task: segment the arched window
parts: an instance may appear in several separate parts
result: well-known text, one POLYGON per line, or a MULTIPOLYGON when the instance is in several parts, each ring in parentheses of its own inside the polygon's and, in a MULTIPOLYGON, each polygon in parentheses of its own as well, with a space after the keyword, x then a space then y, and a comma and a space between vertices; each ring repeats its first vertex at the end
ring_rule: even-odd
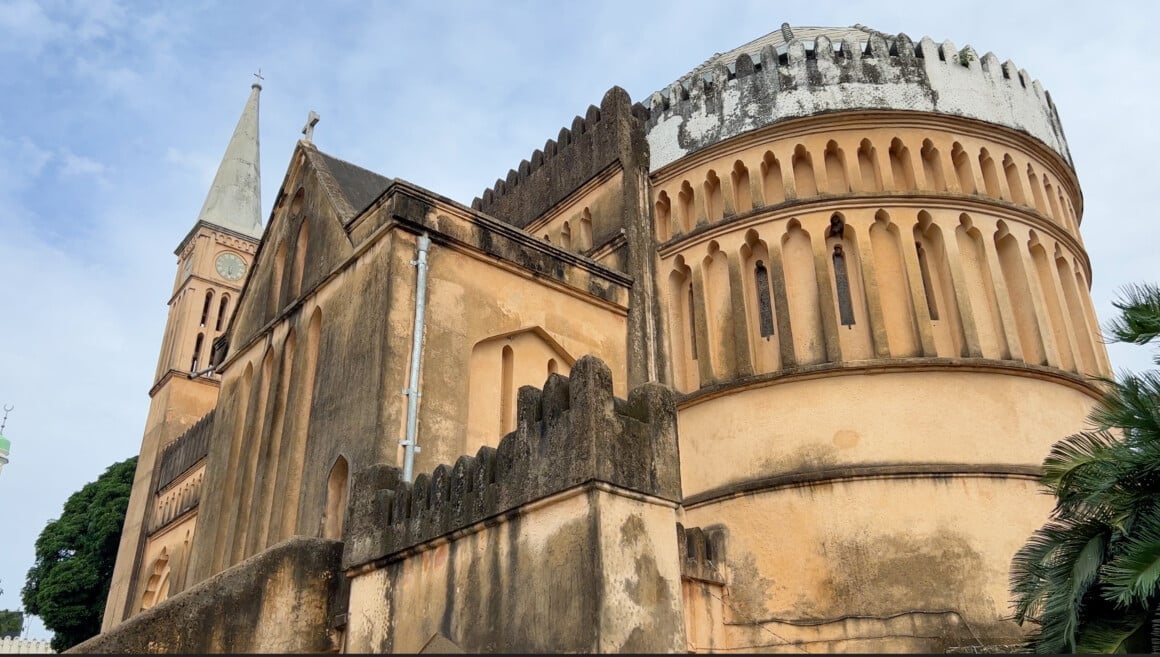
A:
POLYGON ((204 333, 199 333, 196 338, 190 370, 192 372, 197 372, 202 348, 204 340, 204 333))
POLYGON ((841 245, 835 245, 832 256, 838 305, 841 325, 846 326, 853 326, 855 321, 845 254, 841 245))
POLYGON ((347 462, 343 456, 339 456, 332 468, 328 477, 327 488, 326 512, 324 517, 323 538, 338 540, 342 538, 342 534, 348 493, 348 474, 349 470, 347 462))
POLYGON ((501 430, 505 435, 514 429, 514 398, 515 394, 514 387, 514 353, 511 346, 505 345, 502 350, 501 357, 501 430))
POLYGON ((769 274, 765 264, 761 261, 756 261, 754 273, 754 278, 758 307, 760 336, 764 338, 774 335, 774 321, 772 309, 772 302, 770 293, 769 274))
POLYGON ((214 294, 213 290, 207 290, 203 306, 203 310, 201 315, 200 324, 201 327, 205 327, 209 319, 209 313, 211 309, 214 294))
POLYGON ((221 331, 224 327, 229 306, 229 301, 230 299, 228 294, 223 294, 220 301, 218 313, 215 326, 215 331, 221 331))
POLYGON ((696 335, 696 325, 694 309, 694 296, 691 281, 687 289, 687 302, 689 326, 689 333, 691 357, 694 360, 698 359, 696 335))
POLYGON ((558 365, 556 359, 552 358, 548 360, 547 367, 547 371, 548 375, 554 374, 558 373, 558 365))

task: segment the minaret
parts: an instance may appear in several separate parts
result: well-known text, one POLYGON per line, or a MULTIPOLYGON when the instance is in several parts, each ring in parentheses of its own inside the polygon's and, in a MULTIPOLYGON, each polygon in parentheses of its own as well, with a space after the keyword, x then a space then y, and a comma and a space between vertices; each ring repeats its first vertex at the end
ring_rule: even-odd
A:
POLYGON ((176 248, 178 266, 154 381, 149 393, 151 400, 135 476, 101 630, 106 631, 140 610, 142 555, 149 538, 145 531, 154 506, 156 463, 161 450, 214 408, 217 400, 219 381, 210 364, 211 344, 227 327, 262 234, 259 157, 259 97, 262 86, 258 74, 195 223, 176 248))

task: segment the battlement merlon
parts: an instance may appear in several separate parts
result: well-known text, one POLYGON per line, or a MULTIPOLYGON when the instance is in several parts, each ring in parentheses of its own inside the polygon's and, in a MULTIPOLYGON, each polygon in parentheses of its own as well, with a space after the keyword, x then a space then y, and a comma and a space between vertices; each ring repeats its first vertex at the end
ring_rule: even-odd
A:
POLYGON ((644 139, 644 124, 649 115, 648 110, 639 103, 634 104, 626 91, 619 87, 613 87, 604 94, 599 108, 591 104, 583 117, 576 116, 569 127, 561 128, 555 140, 549 138, 542 149, 537 149, 515 169, 509 170, 506 179, 497 179, 494 185, 472 201, 471 207, 522 228, 528 225, 614 163, 619 162, 624 169, 648 165, 647 144, 644 139))
POLYGON ((904 33, 888 40, 874 33, 865 40, 841 40, 838 50, 826 35, 813 40, 790 40, 782 53, 767 44, 755 60, 745 52, 737 57, 731 69, 722 63, 709 67, 650 96, 647 134, 653 171, 720 141, 785 120, 844 110, 896 110, 929 112, 965 117, 1003 126, 1028 134, 1059 154, 1069 166, 1073 164, 1056 107, 1042 85, 1009 60, 1001 64, 992 52, 979 57, 969 45, 958 51, 950 41, 937 44, 927 36, 916 45, 904 33))
POLYGON ((597 481, 678 504, 681 493, 674 392, 661 384, 649 383, 633 389, 626 401, 612 397, 611 370, 595 356, 584 356, 573 365, 569 377, 550 374, 542 390, 529 386, 520 387, 517 404, 517 429, 506 435, 495 449, 482 446, 474 457, 461 456, 452 468, 442 464, 431 474, 421 474, 411 483, 403 482, 399 468, 383 464, 369 467, 353 474, 345 533, 344 569, 367 564, 563 491, 597 481))

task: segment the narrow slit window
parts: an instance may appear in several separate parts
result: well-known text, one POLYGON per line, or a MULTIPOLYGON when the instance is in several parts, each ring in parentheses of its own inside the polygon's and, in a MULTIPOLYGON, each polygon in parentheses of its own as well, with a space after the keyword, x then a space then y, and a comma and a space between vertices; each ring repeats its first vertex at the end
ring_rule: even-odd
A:
POLYGON ((190 371, 193 372, 197 372, 202 348, 204 340, 204 334, 199 333, 196 338, 190 371))
POLYGON ((212 290, 206 292, 206 294, 203 306, 203 310, 201 315, 200 324, 201 327, 205 327, 208 320, 214 294, 212 290))
POLYGON ((224 294, 220 301, 217 319, 215 325, 215 330, 220 331, 222 330, 226 320, 225 319, 227 314, 229 302, 229 296, 224 294))
POLYGON ((846 259, 841 245, 835 245, 832 257, 840 321, 842 326, 853 326, 855 321, 850 290, 846 259))
POLYGON ((774 335, 774 322, 770 292, 768 271, 763 262, 757 261, 754 272, 758 306, 760 336, 764 338, 774 335))
POLYGON ((931 278, 927 256, 925 251, 921 243, 917 242, 915 243, 920 272, 929 313, 930 319, 937 321, 939 317, 937 305, 937 300, 931 278))
POLYGON ((687 296, 689 327, 689 334, 691 354, 692 359, 696 360, 698 357, 696 335, 696 325, 694 307, 694 298, 691 284, 689 285, 687 296))

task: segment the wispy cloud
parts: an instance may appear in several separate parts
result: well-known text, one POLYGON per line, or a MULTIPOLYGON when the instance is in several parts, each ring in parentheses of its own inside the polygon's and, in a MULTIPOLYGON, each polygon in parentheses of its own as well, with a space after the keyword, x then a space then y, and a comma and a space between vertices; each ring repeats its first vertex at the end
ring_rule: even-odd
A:
MULTIPOLYGON (((618 84, 639 101, 710 57, 789 22, 798 25, 863 23, 884 31, 946 39, 1013 59, 1045 84, 1061 113, 1084 191, 1084 237, 1094 271, 1093 299, 1106 318, 1117 285, 1158 277, 1152 245, 1160 239, 1160 222, 1153 221, 1151 154, 1160 150, 1160 132, 1151 129, 1160 89, 1149 82, 1151 27, 1160 21, 1160 7, 1144 3, 1113 12, 1106 3, 1060 8, 1059 3, 986 0, 956 5, 926 1, 888 4, 729 2, 712 5, 688 0, 642 3, 597 0, 581 6, 539 2, 336 2, 327 4, 194 2, 158 4, 109 0, 0 0, 0 57, 8 66, 0 91, 0 282, 0 402, 17 405, 7 427, 14 444, 12 462, 0 475, 0 494, 23 501, 0 537, 0 608, 16 606, 36 535, 69 495, 112 463, 138 450, 175 264, 172 250, 194 221, 258 67, 267 78, 262 96, 263 197, 268 211, 308 110, 323 115, 314 137, 320 148, 387 175, 404 177, 466 204, 618 84)), ((1119 346, 1111 350, 1117 366, 1149 367, 1147 351, 1119 346)))

